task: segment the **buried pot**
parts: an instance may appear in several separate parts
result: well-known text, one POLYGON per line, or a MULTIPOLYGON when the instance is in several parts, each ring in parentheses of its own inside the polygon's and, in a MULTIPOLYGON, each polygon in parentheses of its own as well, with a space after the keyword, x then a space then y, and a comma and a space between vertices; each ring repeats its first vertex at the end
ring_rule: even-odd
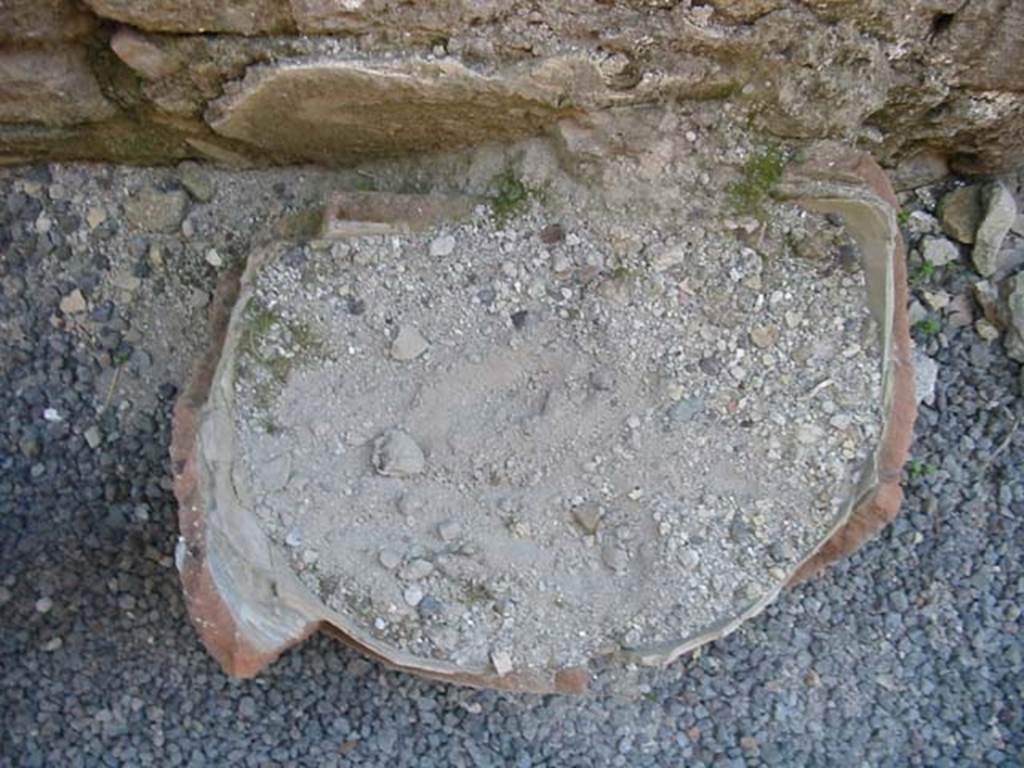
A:
MULTIPOLYGON (((597 367, 614 356, 564 335, 578 315, 544 313, 548 295, 537 291, 534 303, 505 317, 435 295, 429 310, 446 322, 425 333, 407 320, 422 307, 397 301, 389 343, 375 346, 361 298, 332 291, 340 279, 373 291, 373 265, 353 277, 335 254, 292 265, 273 247, 253 255, 245 271, 222 281, 211 314, 212 343, 176 406, 172 450, 182 535, 177 560, 192 618, 208 648, 230 675, 250 676, 320 627, 393 668, 459 684, 537 692, 584 692, 595 661, 660 665, 728 633, 769 604, 784 586, 804 579, 853 550, 893 518, 901 501, 899 477, 911 437, 915 406, 907 320, 904 253, 895 218, 896 204, 884 175, 867 155, 823 145, 810 159, 788 170, 776 192, 811 209, 839 213, 861 246, 868 309, 877 330, 875 371, 864 379, 875 402, 850 405, 866 423, 877 412, 879 429, 862 432, 858 468, 848 482, 822 485, 835 496, 816 517, 784 508, 810 498, 797 490, 774 497, 765 490, 834 439, 811 421, 794 429, 794 443, 742 453, 757 442, 752 418, 732 428, 728 416, 745 404, 673 391, 667 409, 649 407, 647 382, 628 365, 597 367), (778 532, 798 520, 809 520, 765 569, 763 531, 778 532), (653 618, 639 609, 650 594, 671 595, 675 586, 691 592, 653 618), (731 441, 748 477, 719 461, 699 462, 731 441), (614 441, 613 459, 600 467, 588 457, 614 441), (636 464, 644 487, 613 482, 636 464), (621 410, 628 394, 638 399, 637 414, 621 410), (485 333, 492 346, 474 348, 474 333, 485 333), (635 602, 638 618, 630 624, 620 619, 635 602), (684 510, 664 501, 670 497, 688 500, 684 510), (543 505, 563 497, 566 505, 553 511, 543 505), (446 339, 445 328, 464 329, 446 339)), ((402 276, 429 270, 456 247, 448 230, 409 241, 416 250, 402 256, 402 276)), ((595 285, 584 311, 618 316, 623 286, 610 279, 595 285)), ((691 382, 748 375, 735 366, 723 372, 703 358, 691 382)), ((777 331, 750 333, 757 347, 774 344, 777 331)), ((654 256, 654 270, 673 269, 677 260, 654 256)), ((831 379, 799 397, 812 401, 831 379)), ((568 288, 553 300, 571 302, 568 288)), ((487 256, 473 256, 481 273, 487 256)), ((835 362, 837 382, 846 363, 835 362)))

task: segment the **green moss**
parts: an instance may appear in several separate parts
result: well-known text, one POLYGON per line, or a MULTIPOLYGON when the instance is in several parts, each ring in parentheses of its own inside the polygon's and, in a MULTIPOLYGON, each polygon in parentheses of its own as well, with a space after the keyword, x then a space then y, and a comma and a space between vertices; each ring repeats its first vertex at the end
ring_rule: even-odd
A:
POLYGON ((278 313, 253 299, 246 308, 244 315, 244 325, 238 350, 241 363, 259 367, 270 375, 270 380, 256 389, 256 404, 262 408, 269 408, 280 390, 287 382, 295 366, 309 359, 323 355, 326 351, 322 341, 310 324, 300 321, 287 321, 278 313), (276 328, 281 328, 281 334, 290 344, 289 355, 264 350, 264 339, 276 328))
POLYGON ((935 335, 939 333, 941 329, 941 323, 935 318, 930 317, 922 320, 915 324, 914 328, 924 335, 935 335))
POLYGON ((504 223, 525 207, 532 193, 523 182, 516 176, 512 170, 507 170, 492 180, 491 185, 493 192, 490 198, 490 204, 495 218, 498 223, 504 223))
POLYGON ((360 174, 356 176, 356 177, 353 183, 354 190, 360 192, 375 192, 379 190, 379 186, 374 178, 360 174))
POLYGON ((469 607, 488 602, 493 601, 494 597, 493 593, 488 589, 486 585, 476 582, 468 582, 463 585, 463 597, 462 601, 465 606, 469 607))
POLYGON ((936 268, 934 264, 927 260, 923 260, 915 269, 910 279, 912 284, 917 284, 924 283, 930 280, 934 275, 936 268))
POLYGON ((298 211, 287 216, 281 221, 280 230, 282 236, 286 239, 304 242, 316 238, 320 234, 323 224, 323 210, 319 207, 312 207, 298 211))
POLYGON ((910 481, 916 482, 924 478, 932 476, 936 474, 938 470, 935 465, 923 463, 917 460, 911 460, 907 465, 907 474, 910 481))
POLYGON ((739 214, 754 216, 763 220, 766 216, 764 204, 775 186, 781 179, 786 158, 783 152, 776 146, 768 146, 751 155, 743 165, 741 179, 730 183, 726 189, 727 198, 731 208, 739 214))

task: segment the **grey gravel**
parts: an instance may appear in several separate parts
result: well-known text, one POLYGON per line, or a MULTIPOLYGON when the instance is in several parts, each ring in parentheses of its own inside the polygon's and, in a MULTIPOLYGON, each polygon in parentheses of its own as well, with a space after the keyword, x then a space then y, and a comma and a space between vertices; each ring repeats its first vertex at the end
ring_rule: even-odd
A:
MULTIPOLYGON (((0 171, 0 414, 0 602, 4 602, 0 649, 0 766, 516 766, 907 766, 1018 765, 1024 760, 1024 642, 1021 616, 1024 594, 1024 441, 1021 366, 1006 357, 1001 340, 985 345, 971 327, 944 323, 940 334, 915 333, 917 344, 940 368, 933 406, 922 405, 903 514, 877 540, 815 581, 791 591, 737 632, 664 670, 631 670, 632 696, 612 698, 601 694, 585 698, 518 696, 438 684, 387 670, 328 637, 314 638, 286 654, 254 680, 228 680, 203 649, 186 617, 173 559, 177 528, 167 453, 170 409, 179 380, 155 382, 151 404, 105 408, 96 384, 108 364, 105 348, 86 346, 51 320, 63 295, 98 278, 106 226, 119 226, 114 215, 88 236, 98 262, 65 262, 60 249, 33 229, 44 208, 57 234, 79 227, 46 195, 11 191, 14 178, 49 180, 40 168, 0 171), (103 430, 103 444, 90 448, 82 432, 93 423, 103 430), (30 457, 18 447, 26 437, 38 442, 38 454, 30 457), (47 423, 44 409, 56 408, 65 420, 47 423), (55 603, 47 614, 35 609, 43 595, 55 603)), ((956 295, 969 289, 961 270, 938 270, 928 285, 956 295)), ((114 305, 103 323, 130 324, 126 306, 114 305)), ((210 292, 210 276, 197 273, 197 289, 210 292)))

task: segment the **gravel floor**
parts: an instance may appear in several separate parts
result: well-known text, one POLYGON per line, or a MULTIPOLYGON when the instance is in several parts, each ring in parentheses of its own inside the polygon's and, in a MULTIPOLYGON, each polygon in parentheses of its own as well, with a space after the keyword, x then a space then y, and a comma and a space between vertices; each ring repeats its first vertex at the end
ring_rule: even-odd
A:
MULTIPOLYGON (((102 363, 138 353, 116 337, 106 340, 116 355, 103 361, 77 352, 72 338, 50 320, 69 286, 59 283, 62 246, 32 227, 39 213, 14 204, 5 187, 6 207, 0 203, 0 563, 0 723, 0 766, 154 765, 450 766, 913 765, 1021 764, 1024 759, 1024 683, 1020 613, 1024 597, 1024 428, 1011 432, 1024 416, 1019 365, 1007 359, 998 343, 984 345, 971 327, 947 329, 919 340, 939 366, 936 406, 923 407, 904 515, 877 540, 817 581, 793 591, 737 633, 666 670, 638 672, 632 698, 511 696, 428 683, 382 669, 326 638, 317 638, 288 654, 255 681, 228 681, 202 649, 184 613, 171 554, 176 533, 166 454, 174 382, 166 381, 153 405, 96 416, 96 391, 102 363), (98 424, 102 439, 94 448, 81 426, 98 424), (47 420, 48 407, 62 420, 47 420)), ((964 270, 944 270, 930 279, 954 292, 964 285, 964 270)), ((48 184, 47 170, 18 171, 48 184)))

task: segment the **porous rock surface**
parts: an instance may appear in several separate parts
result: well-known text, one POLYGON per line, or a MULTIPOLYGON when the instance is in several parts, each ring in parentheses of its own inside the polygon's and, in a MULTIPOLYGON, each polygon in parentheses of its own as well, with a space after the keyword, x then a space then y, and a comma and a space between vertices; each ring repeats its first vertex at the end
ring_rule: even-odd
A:
POLYGON ((1024 83, 1021 67, 1024 6, 992 0, 965 3, 925 0, 711 2, 588 1, 396 3, 373 0, 144 0, 45 0, 9 0, 0 7, 0 162, 43 158, 162 162, 199 157, 229 164, 305 161, 348 163, 382 152, 394 154, 505 138, 514 133, 563 135, 602 123, 611 115, 626 122, 652 104, 709 102, 733 105, 757 133, 795 140, 844 139, 903 169, 901 183, 932 181, 947 165, 967 173, 1009 170, 1024 157, 1024 83))

